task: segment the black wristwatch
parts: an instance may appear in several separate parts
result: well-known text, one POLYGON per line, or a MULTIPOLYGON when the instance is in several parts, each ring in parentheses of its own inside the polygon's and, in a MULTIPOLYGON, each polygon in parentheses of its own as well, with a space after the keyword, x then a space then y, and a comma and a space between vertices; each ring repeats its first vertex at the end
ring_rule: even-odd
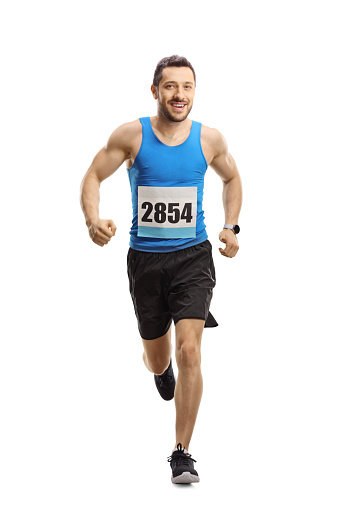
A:
POLYGON ((229 229, 233 230, 234 233, 237 234, 240 232, 240 228, 239 225, 225 224, 223 228, 224 229, 229 229))

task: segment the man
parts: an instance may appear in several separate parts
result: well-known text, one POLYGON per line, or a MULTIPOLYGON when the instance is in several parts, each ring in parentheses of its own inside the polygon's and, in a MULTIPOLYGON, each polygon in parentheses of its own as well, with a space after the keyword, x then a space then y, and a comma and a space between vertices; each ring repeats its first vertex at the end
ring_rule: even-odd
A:
POLYGON ((126 162, 132 193, 133 218, 127 259, 130 290, 144 348, 143 359, 148 370, 153 373, 158 391, 165 400, 174 398, 176 410, 176 445, 169 460, 172 468, 172 483, 192 483, 200 480, 192 458, 188 451, 202 395, 203 384, 201 370, 201 343, 203 328, 217 325, 209 310, 215 278, 211 246, 207 238, 202 207, 204 175, 210 165, 221 178, 223 183, 222 197, 225 213, 225 223, 218 239, 226 245, 219 249, 221 255, 230 258, 235 256, 239 248, 236 234, 240 231, 238 223, 242 197, 241 180, 234 160, 229 152, 225 139, 218 130, 207 127, 187 118, 193 106, 196 82, 195 72, 188 59, 175 55, 162 59, 157 65, 151 90, 157 105, 157 116, 142 118, 122 125, 113 132, 104 148, 99 151, 82 181, 81 202, 91 240, 99 246, 104 247, 116 233, 116 226, 111 219, 106 220, 99 217, 99 185, 126 162), (176 344, 175 348, 178 376, 175 381, 171 359, 171 339, 172 319, 175 325, 176 344))

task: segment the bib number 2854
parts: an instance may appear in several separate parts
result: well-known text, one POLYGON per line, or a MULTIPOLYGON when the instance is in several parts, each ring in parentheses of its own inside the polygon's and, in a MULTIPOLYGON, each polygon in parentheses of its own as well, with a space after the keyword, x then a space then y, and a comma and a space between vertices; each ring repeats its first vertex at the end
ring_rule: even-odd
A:
POLYGON ((192 238, 196 236, 197 195, 197 187, 162 187, 138 186, 138 236, 161 238, 192 238))
POLYGON ((154 222, 160 224, 165 223, 167 219, 172 225, 178 223, 181 219, 186 220, 186 223, 191 223, 193 218, 192 211, 192 203, 185 203, 181 212, 179 203, 170 203, 158 202, 153 206, 152 202, 145 201, 147 202, 142 203, 142 208, 147 210, 142 218, 142 222, 152 223, 153 219, 150 216, 154 207, 154 222))

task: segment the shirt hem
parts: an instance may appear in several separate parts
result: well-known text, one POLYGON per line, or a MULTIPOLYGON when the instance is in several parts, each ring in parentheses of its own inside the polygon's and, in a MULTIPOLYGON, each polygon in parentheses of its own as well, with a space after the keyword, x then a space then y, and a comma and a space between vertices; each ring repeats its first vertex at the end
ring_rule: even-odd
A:
POLYGON ((208 239, 207 231, 204 231, 203 233, 191 241, 181 245, 177 246, 173 245, 169 246, 160 246, 142 245, 142 246, 131 237, 129 244, 131 248, 137 251, 147 252, 160 253, 167 253, 177 251, 188 248, 201 243, 208 239))

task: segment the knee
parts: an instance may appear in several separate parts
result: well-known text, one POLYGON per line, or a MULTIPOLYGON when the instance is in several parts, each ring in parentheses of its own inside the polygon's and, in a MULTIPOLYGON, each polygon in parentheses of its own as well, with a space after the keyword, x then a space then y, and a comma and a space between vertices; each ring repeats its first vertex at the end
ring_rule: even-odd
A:
POLYGON ((185 369, 194 369, 200 367, 201 361, 201 354, 200 347, 195 340, 188 340, 187 341, 183 341, 179 343, 176 351, 176 357, 178 368, 185 369))
POLYGON ((170 363, 170 357, 168 358, 158 357, 156 356, 151 358, 147 357, 147 362, 150 370, 156 375, 161 375, 166 370, 170 363))

